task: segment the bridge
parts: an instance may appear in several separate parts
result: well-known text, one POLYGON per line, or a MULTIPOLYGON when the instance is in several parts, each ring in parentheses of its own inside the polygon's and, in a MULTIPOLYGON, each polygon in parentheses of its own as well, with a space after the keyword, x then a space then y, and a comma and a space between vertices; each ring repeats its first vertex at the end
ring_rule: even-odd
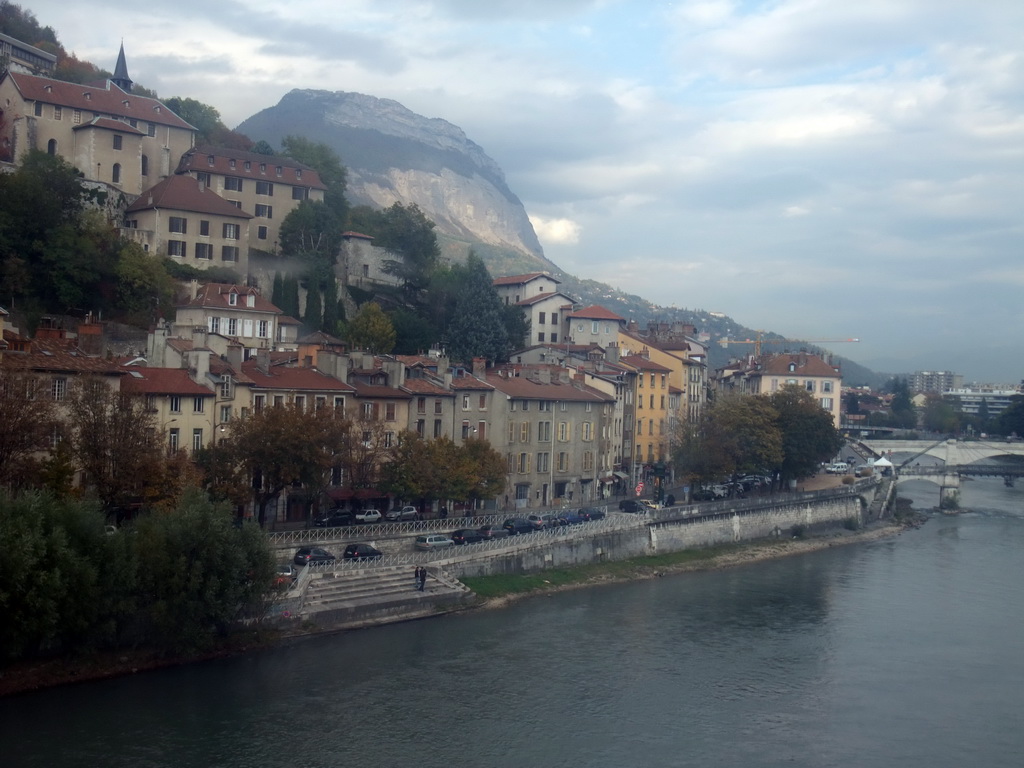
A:
POLYGON ((897 475, 897 482, 912 479, 929 480, 939 485, 941 499, 955 499, 958 495, 961 476, 1002 476, 1008 485, 1012 485, 1016 478, 1024 477, 1024 441, 960 441, 952 438, 935 441, 870 439, 857 441, 862 451, 877 458, 883 456, 892 461, 897 475), (934 460, 920 465, 921 458, 934 460))

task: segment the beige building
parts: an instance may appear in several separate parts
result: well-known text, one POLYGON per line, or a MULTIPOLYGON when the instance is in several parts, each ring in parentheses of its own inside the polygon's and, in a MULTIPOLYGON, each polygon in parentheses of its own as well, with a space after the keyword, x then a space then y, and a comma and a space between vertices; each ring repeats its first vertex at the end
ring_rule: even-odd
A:
POLYGON ((18 164, 30 150, 39 150, 62 158, 79 169, 86 180, 100 182, 125 194, 130 199, 172 173, 179 158, 192 147, 195 129, 157 100, 133 94, 109 80, 97 85, 80 85, 8 70, 0 79, 0 109, 2 113, 0 132, 0 157, 18 164))
POLYGON ((278 249, 280 226, 286 216, 304 200, 323 201, 326 188, 316 170, 289 158, 265 155, 220 147, 199 146, 182 153, 175 173, 191 177, 252 219, 252 226, 243 244, 250 248, 274 254, 278 249))
POLYGON ((763 354, 729 366, 718 373, 718 388, 723 391, 733 391, 749 394, 772 394, 787 385, 795 385, 807 391, 823 409, 829 412, 837 429, 840 425, 840 414, 842 379, 840 366, 832 364, 815 355, 803 353, 763 354))
POLYGON ((232 268, 241 276, 248 275, 249 253, 247 244, 250 238, 252 216, 223 199, 203 184, 188 176, 171 176, 161 181, 138 197, 125 211, 122 233, 142 245, 144 250, 167 256, 177 261, 203 270, 213 266, 232 268))

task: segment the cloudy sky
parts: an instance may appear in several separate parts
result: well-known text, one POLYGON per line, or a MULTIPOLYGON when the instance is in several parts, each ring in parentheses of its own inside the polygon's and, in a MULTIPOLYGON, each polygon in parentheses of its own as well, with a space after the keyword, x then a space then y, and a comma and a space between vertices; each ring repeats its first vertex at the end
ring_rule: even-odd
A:
POLYGON ((547 256, 570 273, 600 280, 661 304, 723 312, 744 324, 803 339, 861 338, 859 344, 835 344, 832 350, 880 371, 955 370, 971 380, 1013 383, 1024 378, 1024 9, 1021 0, 685 0, 673 3, 605 0, 306 0, 300 4, 265 0, 188 0, 159 4, 106 0, 24 0, 42 24, 53 26, 66 49, 111 70, 123 37, 132 78, 164 96, 189 96, 215 106, 231 127, 296 88, 354 91, 397 100, 417 113, 454 122, 499 163, 533 220, 547 256))

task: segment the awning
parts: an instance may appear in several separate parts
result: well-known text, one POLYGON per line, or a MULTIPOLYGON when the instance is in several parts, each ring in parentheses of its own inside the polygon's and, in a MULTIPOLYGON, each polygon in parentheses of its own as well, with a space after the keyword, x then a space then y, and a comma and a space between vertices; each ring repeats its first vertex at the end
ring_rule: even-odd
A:
POLYGON ((616 471, 612 473, 617 477, 621 479, 628 479, 629 475, 626 473, 620 471, 616 471))
POLYGON ((614 478, 610 477, 605 477, 600 479, 601 484, 607 484, 612 483, 614 482, 614 478))

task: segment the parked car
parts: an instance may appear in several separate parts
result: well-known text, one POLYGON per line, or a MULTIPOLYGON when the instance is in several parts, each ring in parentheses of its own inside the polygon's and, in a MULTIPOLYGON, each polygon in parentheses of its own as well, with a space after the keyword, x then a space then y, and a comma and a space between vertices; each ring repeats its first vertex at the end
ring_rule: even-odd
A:
POLYGON ((845 462, 836 462, 825 468, 826 473, 835 474, 846 474, 850 469, 850 465, 845 462))
POLYGON ((355 524, 355 517, 353 513, 335 510, 329 512, 314 519, 314 526, 319 527, 330 527, 349 526, 355 524))
POLYGON ((454 546, 454 542, 452 538, 445 534, 427 534, 416 537, 414 546, 418 549, 425 550, 432 550, 447 547, 454 546))
POLYGON ((385 519, 389 521, 407 521, 416 520, 420 517, 416 508, 412 506, 405 506, 400 509, 389 510, 385 515, 385 519))
POLYGON ((625 499, 619 502, 619 511, 634 514, 641 514, 646 511, 646 507, 639 501, 635 499, 625 499))
POLYGON ((606 517, 606 513, 604 509, 600 508, 593 507, 589 508, 583 508, 578 512, 585 521, 591 521, 603 519, 606 517))
POLYGON ((346 546, 343 555, 343 559, 354 559, 361 560, 378 559, 382 557, 383 553, 371 545, 366 543, 354 543, 346 546))
POLYGON ((319 562, 332 563, 335 561, 335 556, 327 550, 316 547, 301 547, 296 552, 293 561, 295 565, 303 566, 312 563, 321 563, 319 562))
POLYGON ((532 523, 528 520, 523 518, 507 518, 504 522, 502 527, 512 535, 517 535, 527 533, 531 533, 536 530, 532 523))
POLYGON ((526 518, 535 530, 541 530, 559 525, 557 515, 553 513, 541 513, 537 514, 531 514, 526 518))
POLYGON ((451 538, 456 545, 470 544, 483 541, 485 537, 478 529, 460 529, 455 531, 451 534, 451 538))
POLYGON ((382 518, 381 514, 377 509, 370 508, 355 512, 355 520, 362 523, 374 523, 379 522, 382 518))
POLYGON ((273 582, 275 586, 286 587, 291 585, 297 577, 298 572, 293 564, 290 563, 278 564, 276 575, 273 582))
POLYGON ((490 540, 496 538, 500 538, 509 536, 510 532, 500 525, 496 524, 486 524, 478 530, 484 540, 490 540))
POLYGON ((557 514, 556 521, 558 525, 574 525, 583 523, 587 519, 582 516, 581 510, 570 509, 568 510, 564 510, 557 514))

